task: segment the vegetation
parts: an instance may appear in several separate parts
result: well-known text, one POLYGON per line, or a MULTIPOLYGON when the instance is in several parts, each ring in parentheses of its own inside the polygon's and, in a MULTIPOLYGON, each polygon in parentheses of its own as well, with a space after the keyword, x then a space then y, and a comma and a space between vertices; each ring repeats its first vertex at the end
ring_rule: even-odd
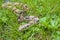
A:
MULTIPOLYGON (((1 6, 4 2, 4 0, 0 0, 0 40, 60 40, 60 0, 11 0, 11 2, 21 2, 28 5, 29 9, 29 11, 27 11, 27 15, 33 15, 39 17, 39 23, 37 24, 32 25, 31 27, 27 28, 22 31, 19 31, 18 29, 20 25, 18 22, 17 18, 18 20, 18 18, 15 13, 11 10, 7 8, 6 10, 6 8, 2 8, 1 6)), ((23 21, 23 23, 24 23, 24 22, 23 21)))

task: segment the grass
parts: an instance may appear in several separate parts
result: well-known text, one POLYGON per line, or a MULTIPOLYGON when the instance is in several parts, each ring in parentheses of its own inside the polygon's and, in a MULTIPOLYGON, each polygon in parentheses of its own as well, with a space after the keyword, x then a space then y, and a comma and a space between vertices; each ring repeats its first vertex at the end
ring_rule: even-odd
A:
POLYGON ((1 6, 4 2, 4 0, 0 0, 0 40, 60 40, 60 0, 10 0, 13 2, 21 2, 28 5, 29 9, 29 11, 27 11, 27 15, 33 15, 39 17, 39 23, 31 26, 31 27, 28 28, 23 30, 24 31, 19 31, 18 29, 20 24, 18 23, 16 14, 14 13, 12 13, 14 12, 9 9, 2 8, 1 6))

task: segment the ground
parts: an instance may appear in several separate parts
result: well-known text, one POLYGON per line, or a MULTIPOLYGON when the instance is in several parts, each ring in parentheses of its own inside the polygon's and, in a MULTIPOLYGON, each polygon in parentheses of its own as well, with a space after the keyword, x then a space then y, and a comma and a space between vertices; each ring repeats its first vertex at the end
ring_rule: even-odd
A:
MULTIPOLYGON (((3 40, 60 40, 60 0, 11 0, 11 2, 21 2, 28 5, 29 9, 26 14, 29 15, 33 15, 39 17, 39 23, 37 24, 35 24, 28 28, 23 30, 24 31, 20 31, 18 30, 20 23, 19 25, 17 18, 18 20, 18 18, 15 13, 11 10, 10 9, 2 8, 1 6, 4 2, 4 0, 0 0, 0 39, 3 40)), ((24 23, 23 21, 22 23, 24 23)))

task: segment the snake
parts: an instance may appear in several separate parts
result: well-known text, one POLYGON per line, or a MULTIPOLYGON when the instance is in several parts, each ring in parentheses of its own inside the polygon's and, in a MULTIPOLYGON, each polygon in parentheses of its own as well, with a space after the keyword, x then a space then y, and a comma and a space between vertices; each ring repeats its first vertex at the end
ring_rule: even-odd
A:
POLYGON ((20 25, 19 28, 20 31, 31 26, 31 25, 35 24, 39 22, 39 18, 35 16, 27 16, 23 15, 26 14, 27 10, 29 10, 28 6, 26 5, 28 4, 25 4, 17 2, 5 2, 7 3, 3 3, 2 6, 4 8, 8 8, 12 10, 14 12, 15 12, 18 18, 18 22, 23 22, 24 20, 29 22, 28 23, 20 25), (16 7, 16 6, 20 6, 22 9, 21 10, 16 7))

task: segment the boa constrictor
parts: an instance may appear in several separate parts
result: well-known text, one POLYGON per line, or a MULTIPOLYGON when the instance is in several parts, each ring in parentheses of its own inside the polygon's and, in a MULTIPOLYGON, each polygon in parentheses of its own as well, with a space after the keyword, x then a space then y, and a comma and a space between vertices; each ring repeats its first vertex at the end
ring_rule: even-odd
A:
POLYGON ((29 22, 26 24, 22 24, 24 25, 19 26, 19 30, 21 30, 30 26, 33 24, 34 24, 38 23, 39 19, 38 17, 34 16, 24 16, 24 15, 28 9, 27 5, 22 3, 14 2, 7 2, 3 4, 2 3, 2 7, 11 9, 13 11, 17 14, 18 18, 18 21, 21 22, 24 20, 29 22), (15 6, 19 6, 22 7, 22 10, 17 9, 15 6))

